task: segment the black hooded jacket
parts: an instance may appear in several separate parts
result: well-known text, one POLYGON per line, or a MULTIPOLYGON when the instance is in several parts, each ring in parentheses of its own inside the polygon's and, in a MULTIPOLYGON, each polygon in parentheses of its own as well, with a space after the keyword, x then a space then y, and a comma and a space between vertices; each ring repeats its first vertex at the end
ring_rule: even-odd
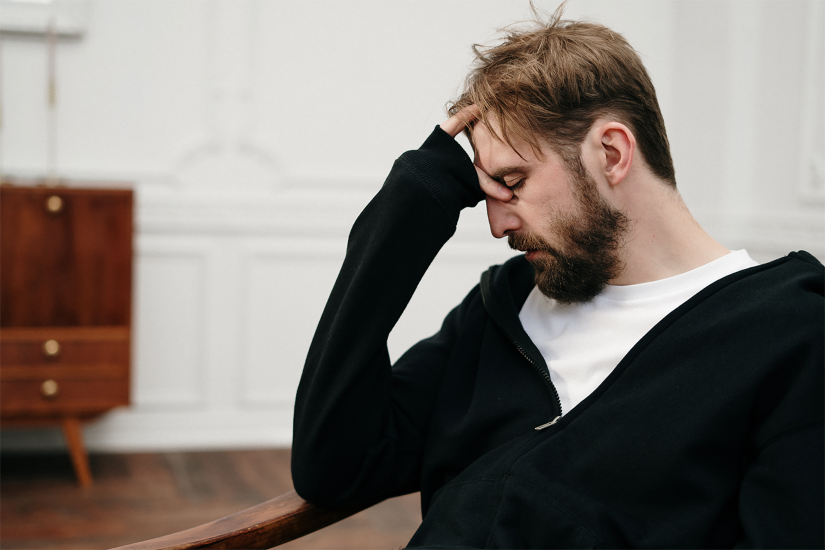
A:
POLYGON ((391 366, 386 346, 387 338, 433 258, 454 233, 460 210, 483 199, 471 161, 455 141, 438 127, 420 149, 402 154, 379 193, 360 215, 351 232, 346 257, 312 342, 298 391, 295 412, 292 468, 295 490, 309 502, 336 507, 420 490, 424 521, 409 546, 526 548, 531 547, 823 547, 823 502, 823 335, 825 331, 822 264, 803 251, 716 281, 665 317, 631 349, 605 381, 587 399, 563 415, 544 359, 521 327, 518 314, 534 283, 532 267, 521 255, 484 273, 478 286, 446 317, 439 332, 415 345, 391 366))

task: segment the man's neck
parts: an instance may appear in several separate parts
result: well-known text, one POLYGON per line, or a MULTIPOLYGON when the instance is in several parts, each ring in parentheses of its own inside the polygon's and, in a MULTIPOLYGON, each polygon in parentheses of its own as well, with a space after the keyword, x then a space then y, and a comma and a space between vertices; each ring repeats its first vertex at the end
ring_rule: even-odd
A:
POLYGON ((729 253, 728 249, 716 241, 701 228, 687 208, 678 191, 655 179, 647 178, 636 184, 635 189, 624 197, 624 210, 632 222, 620 253, 624 267, 620 275, 609 282, 615 285, 625 285, 645 283, 678 275, 705 265, 729 253))

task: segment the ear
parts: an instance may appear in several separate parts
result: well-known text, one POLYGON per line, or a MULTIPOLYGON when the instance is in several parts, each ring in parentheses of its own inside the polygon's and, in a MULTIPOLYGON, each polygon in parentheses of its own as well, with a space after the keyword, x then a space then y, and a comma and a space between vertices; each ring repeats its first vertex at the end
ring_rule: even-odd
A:
POLYGON ((600 166, 604 176, 610 185, 618 185, 626 178, 632 168, 636 145, 635 137, 628 127, 620 122, 610 121, 593 127, 595 133, 593 137, 599 142, 596 148, 600 166))

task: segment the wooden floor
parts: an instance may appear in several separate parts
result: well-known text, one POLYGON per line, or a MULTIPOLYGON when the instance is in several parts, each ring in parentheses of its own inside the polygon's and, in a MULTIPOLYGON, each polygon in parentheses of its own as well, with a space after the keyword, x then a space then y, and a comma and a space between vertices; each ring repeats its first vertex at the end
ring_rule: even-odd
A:
MULTIPOLYGON (((288 450, 250 450, 246 451, 175 453, 91 454, 90 461, 95 484, 85 491, 78 486, 67 454, 0 454, 0 549, 53 549, 103 549, 160 536, 210 521, 264 501, 291 489, 288 450)), ((416 494, 389 500, 337 524, 287 544, 281 548, 402 548, 420 523, 419 498, 416 494)))

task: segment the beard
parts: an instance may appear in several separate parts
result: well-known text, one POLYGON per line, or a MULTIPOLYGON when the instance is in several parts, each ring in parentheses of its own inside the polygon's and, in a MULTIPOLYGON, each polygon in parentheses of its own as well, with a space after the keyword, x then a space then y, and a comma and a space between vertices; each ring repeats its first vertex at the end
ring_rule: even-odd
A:
POLYGON ((580 161, 568 170, 579 211, 572 214, 556 214, 548 229, 562 243, 563 249, 555 248, 537 234, 522 232, 508 235, 508 243, 511 248, 523 251, 539 251, 544 252, 531 261, 534 268, 536 285, 544 295, 563 304, 585 303, 591 300, 603 290, 610 280, 618 276, 624 268, 618 253, 630 224, 626 215, 608 203, 598 192, 596 183, 580 161))

